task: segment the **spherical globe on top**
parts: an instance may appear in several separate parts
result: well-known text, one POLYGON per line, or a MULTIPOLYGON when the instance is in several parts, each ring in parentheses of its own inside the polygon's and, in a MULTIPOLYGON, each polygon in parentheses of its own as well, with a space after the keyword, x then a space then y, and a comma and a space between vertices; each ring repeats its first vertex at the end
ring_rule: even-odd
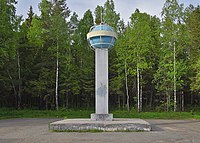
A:
POLYGON ((114 31, 112 27, 106 24, 102 23, 99 25, 97 25, 90 28, 90 32, 87 35, 87 39, 90 45, 94 48, 109 48, 113 47, 114 44, 117 38, 117 34, 114 31))

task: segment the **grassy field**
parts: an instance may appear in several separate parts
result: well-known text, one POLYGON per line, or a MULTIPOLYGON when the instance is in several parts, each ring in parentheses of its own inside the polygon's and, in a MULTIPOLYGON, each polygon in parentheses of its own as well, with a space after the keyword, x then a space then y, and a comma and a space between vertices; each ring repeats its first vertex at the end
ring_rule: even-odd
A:
MULTIPOLYGON (((27 110, 29 109, 24 110, 4 109, 0 109, 0 119, 19 118, 90 118, 90 114, 94 112, 95 111, 89 110, 61 110, 57 111, 53 110, 27 110)), ((131 112, 116 110, 110 112, 114 114, 114 118, 132 118, 151 119, 200 119, 200 112, 142 112, 140 113, 132 111, 133 112, 131 112)))

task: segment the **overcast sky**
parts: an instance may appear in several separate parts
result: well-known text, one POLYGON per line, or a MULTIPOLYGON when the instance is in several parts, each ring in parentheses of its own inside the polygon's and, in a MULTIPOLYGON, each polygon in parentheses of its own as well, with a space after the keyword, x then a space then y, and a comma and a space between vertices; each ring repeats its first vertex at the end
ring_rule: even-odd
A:
MULTIPOLYGON (((126 22, 130 19, 129 18, 131 15, 135 10, 137 7, 141 12, 145 12, 152 15, 156 15, 160 18, 160 14, 165 1, 166 0, 114 0, 116 12, 121 14, 120 15, 121 19, 123 18, 126 22)), ((97 5, 99 5, 103 6, 106 1, 107 0, 67 0, 67 4, 71 11, 72 14, 74 11, 79 15, 79 19, 82 18, 83 15, 89 8, 93 13, 97 5)), ((33 7, 34 13, 38 14, 39 16, 38 4, 42 1, 40 0, 18 0, 17 9, 17 15, 23 15, 23 19, 27 17, 27 12, 31 4, 33 7)), ((200 4, 200 1, 198 0, 178 0, 180 4, 181 3, 184 3, 185 6, 189 6, 187 5, 192 4, 195 6, 196 6, 200 4)))

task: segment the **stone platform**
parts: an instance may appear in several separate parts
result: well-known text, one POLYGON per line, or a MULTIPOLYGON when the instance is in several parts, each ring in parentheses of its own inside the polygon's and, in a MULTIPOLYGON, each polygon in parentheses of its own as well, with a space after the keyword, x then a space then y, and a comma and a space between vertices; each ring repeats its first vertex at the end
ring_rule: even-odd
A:
POLYGON ((103 131, 114 132, 133 131, 151 131, 151 125, 147 122, 141 119, 126 119, 116 118, 112 120, 114 121, 94 121, 90 119, 67 119, 50 123, 49 128, 49 130, 56 131, 81 131, 103 131))

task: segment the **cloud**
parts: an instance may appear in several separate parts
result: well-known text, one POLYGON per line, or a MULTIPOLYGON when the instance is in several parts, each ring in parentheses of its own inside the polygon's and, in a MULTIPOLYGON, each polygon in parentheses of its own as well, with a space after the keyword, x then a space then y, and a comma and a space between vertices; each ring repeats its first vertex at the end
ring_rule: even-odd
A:
MULTIPOLYGON (((114 0, 115 6, 117 13, 120 13, 121 18, 123 18, 126 23, 133 12, 134 12, 137 7, 141 12, 145 12, 151 15, 155 15, 159 17, 163 7, 165 0, 114 0)), ((90 9, 93 13, 97 5, 99 5, 103 6, 106 1, 107 0, 67 0, 67 4, 68 6, 72 12, 76 12, 79 16, 79 18, 82 18, 85 12, 89 9, 90 9)), ((42 1, 40 0, 19 0, 17 6, 17 14, 19 15, 23 15, 26 19, 28 11, 28 10, 31 4, 33 7, 34 13, 38 14, 39 16, 38 4, 42 1)), ((191 4, 195 5, 195 6, 200 4, 199 0, 177 0, 181 3, 184 3, 186 7, 187 6, 191 3, 191 4)))
POLYGON ((120 1, 122 0, 117 0, 115 1, 116 5, 116 10, 120 13, 122 18, 126 20, 124 21, 128 21, 130 16, 131 16, 131 15, 136 9, 136 8, 140 10, 140 12, 145 12, 151 15, 155 15, 159 16, 162 9, 163 3, 164 5, 164 0, 148 0, 150 1, 144 0, 128 0, 120 1))
POLYGON ((39 14, 38 4, 42 1, 40 0, 18 0, 18 2, 16 6, 17 11, 16 12, 17 15, 23 15, 24 18, 28 17, 27 16, 28 11, 31 5, 32 5, 33 9, 33 11, 35 14, 39 14))
POLYGON ((91 1, 86 0, 88 1, 84 0, 68 0, 67 3, 69 7, 72 12, 76 12, 79 16, 81 18, 82 18, 85 12, 89 9, 90 9, 93 13, 97 5, 102 5, 107 1, 105 0, 97 0, 99 1, 95 0, 89 0, 91 1))
MULTIPOLYGON (((165 0, 149 0, 151 1, 143 0, 114 0, 115 6, 117 13, 120 13, 121 18, 122 18, 127 22, 132 13, 134 12, 137 7, 141 12, 145 12, 152 15, 157 15, 158 17, 160 13, 165 0)), ((106 1, 107 0, 92 0, 88 1, 72 0, 68 0, 68 5, 71 10, 77 12, 79 16, 80 17, 82 18, 85 11, 89 9, 91 9, 91 10, 93 13, 97 5, 99 5, 103 6, 106 1)))

